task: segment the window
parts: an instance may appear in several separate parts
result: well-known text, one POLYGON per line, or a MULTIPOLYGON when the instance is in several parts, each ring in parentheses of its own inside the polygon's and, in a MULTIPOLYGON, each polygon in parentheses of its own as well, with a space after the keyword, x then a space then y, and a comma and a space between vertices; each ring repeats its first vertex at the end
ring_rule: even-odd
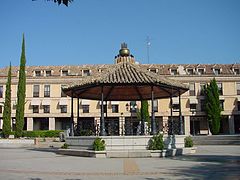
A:
POLYGON ((50 113, 50 105, 44 105, 43 107, 44 113, 50 113))
POLYGON ((171 75, 177 75, 177 69, 171 69, 171 75))
POLYGON ((204 99, 200 100, 201 110, 201 111, 205 111, 206 109, 205 100, 204 99))
POLYGON ((89 113, 89 105, 82 105, 83 113, 89 113))
POLYGON ((220 100, 220 106, 223 112, 224 108, 224 100, 220 100))
POLYGON ((66 70, 62 70, 62 76, 68 76, 68 71, 66 70))
POLYGON ((83 76, 90 76, 90 70, 83 70, 83 76))
POLYGON ((119 111, 119 105, 112 105, 112 113, 118 113, 119 111))
POLYGON ((196 111, 196 104, 190 104, 190 111, 192 112, 196 111))
POLYGON ((204 74, 204 69, 198 69, 198 74, 200 75, 204 74))
POLYGON ((51 76, 52 75, 51 70, 47 70, 46 72, 46 76, 51 76))
POLYGON ((60 106, 61 112, 62 113, 67 113, 67 105, 62 105, 60 106))
POLYGON ((179 104, 172 104, 172 107, 173 111, 179 111, 179 106, 180 108, 179 104))
POLYGON ((154 100, 153 103, 153 108, 154 112, 158 112, 158 100, 154 100))
POLYGON ((221 69, 212 69, 214 70, 214 74, 217 75, 219 75, 221 73, 220 70, 221 69))
POLYGON ((157 73, 157 69, 149 69, 150 72, 157 73))
POLYGON ((237 105, 238 111, 240 111, 240 102, 238 100, 237 105))
POLYGON ((105 104, 103 105, 104 111, 104 113, 107 113, 107 105, 105 104))
POLYGON ((1 107, 4 107, 0 105, 0 114, 3 113, 3 108, 1 107))
POLYGON ((237 95, 240 95, 240 82, 238 83, 236 83, 237 93, 237 95))
POLYGON ((194 73, 193 69, 187 69, 187 73, 190 75, 193 75, 194 73))
POLYGON ((44 88, 44 97, 50 97, 50 85, 45 85, 44 88))
POLYGON ((3 86, 0 86, 0 98, 3 98, 3 86))
POLYGON ((32 106, 33 110, 33 113, 39 113, 39 106, 38 105, 34 105, 32 106))
POLYGON ((191 96, 195 96, 195 83, 189 83, 189 95, 191 96))
POLYGON ((171 107, 173 111, 179 111, 180 106, 179 105, 179 97, 174 97, 170 99, 170 107, 171 107))
POLYGON ((35 76, 37 77, 41 76, 41 71, 37 71, 39 70, 35 71, 35 76))
MULTIPOLYGON (((107 102, 105 101, 103 101, 103 109, 104 111, 102 112, 107 113, 107 102)), ((102 105, 101 100, 100 102, 99 100, 100 109, 101 111, 102 105)))
POLYGON ((219 92, 219 95, 223 95, 222 83, 217 83, 218 88, 219 92))
POLYGON ((205 87, 206 84, 205 83, 200 83, 199 95, 204 96, 205 92, 204 93, 205 87))
POLYGON ((67 96, 62 90, 62 89, 67 87, 67 85, 61 85, 61 97, 67 97, 67 96))
POLYGON ((34 85, 33 88, 33 97, 39 97, 39 85, 34 85))
POLYGON ((235 75, 239 75, 240 74, 240 70, 235 68, 234 70, 233 70, 235 75))
POLYGON ((131 101, 130 104, 130 111, 131 113, 135 113, 137 110, 137 106, 136 101, 131 101))

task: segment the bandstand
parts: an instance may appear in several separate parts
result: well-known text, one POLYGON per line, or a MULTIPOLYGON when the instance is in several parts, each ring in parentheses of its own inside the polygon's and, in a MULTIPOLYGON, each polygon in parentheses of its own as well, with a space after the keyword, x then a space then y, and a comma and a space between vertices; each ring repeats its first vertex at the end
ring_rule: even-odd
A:
MULTIPOLYGON (((71 131, 71 136, 75 135, 74 134, 73 109, 73 99, 76 98, 79 105, 79 99, 99 100, 101 105, 100 132, 99 136, 106 137, 105 125, 104 108, 104 102, 109 101, 136 101, 151 100, 151 128, 150 134, 153 135, 157 134, 156 127, 155 116, 153 107, 154 99, 170 98, 171 103, 172 105, 172 97, 179 97, 179 135, 184 135, 181 108, 181 95, 189 89, 180 82, 179 82, 143 69, 135 62, 134 57, 130 53, 130 51, 125 43, 123 43, 119 52, 119 55, 115 58, 116 63, 112 68, 85 78, 83 80, 74 82, 70 84, 68 88, 63 89, 64 93, 71 97, 71 118, 72 122, 71 131)), ((141 113, 141 131, 139 136, 144 136, 144 123, 145 121, 142 110, 141 113)), ((170 132, 168 132, 169 135, 173 134, 172 128, 170 128, 170 132)), ((79 106, 78 108, 77 117, 79 120, 79 106)), ((112 137, 107 137, 108 139, 110 138, 112 143, 112 137)), ((171 109, 171 117, 172 115, 172 107, 171 109)), ((118 136, 118 141, 121 141, 118 136)), ((142 102, 141 105, 142 108, 142 102)))

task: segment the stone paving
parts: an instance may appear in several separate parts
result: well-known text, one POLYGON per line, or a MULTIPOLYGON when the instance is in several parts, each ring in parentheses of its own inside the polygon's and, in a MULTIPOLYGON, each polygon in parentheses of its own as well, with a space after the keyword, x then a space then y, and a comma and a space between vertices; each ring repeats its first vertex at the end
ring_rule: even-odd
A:
POLYGON ((240 146, 201 146, 197 148, 197 153, 193 155, 188 155, 169 158, 117 158, 108 158, 102 159, 67 156, 59 155, 49 149, 4 148, 0 148, 0 179, 23 180, 46 180, 50 179, 57 180, 82 180, 95 179, 99 180, 106 179, 122 180, 135 179, 151 180, 170 179, 240 179, 240 146))

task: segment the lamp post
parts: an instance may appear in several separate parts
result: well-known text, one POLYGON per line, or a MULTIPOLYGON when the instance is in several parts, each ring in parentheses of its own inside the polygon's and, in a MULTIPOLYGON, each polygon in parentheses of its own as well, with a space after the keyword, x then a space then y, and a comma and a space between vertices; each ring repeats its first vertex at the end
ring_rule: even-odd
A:
POLYGON ((131 122, 131 135, 133 135, 133 126, 132 113, 136 111, 137 106, 135 101, 131 101, 130 104, 130 108, 131 122))
POLYGON ((193 116, 195 112, 195 110, 194 109, 190 109, 190 110, 192 114, 192 118, 193 126, 192 125, 193 129, 193 136, 195 136, 195 129, 194 122, 195 120, 193 116))
MULTIPOLYGON (((130 106, 127 102, 125 106, 126 106, 126 110, 128 113, 129 109, 129 105, 130 106)), ((129 128, 128 123, 126 123, 126 122, 125 120, 126 125, 127 125, 127 135, 130 135, 128 134, 129 132, 129 128)), ((130 123, 131 123, 131 122, 130 121, 130 123)), ((130 132, 130 134, 131 134, 131 133, 130 132)))

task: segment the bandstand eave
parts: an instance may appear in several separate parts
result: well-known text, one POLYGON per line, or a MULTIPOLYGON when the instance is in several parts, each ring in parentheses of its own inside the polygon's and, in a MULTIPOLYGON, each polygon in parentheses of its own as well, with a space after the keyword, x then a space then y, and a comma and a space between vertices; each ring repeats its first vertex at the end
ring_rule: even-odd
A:
POLYGON ((95 100, 101 100, 102 96, 101 92, 103 91, 104 97, 104 101, 115 101, 148 100, 152 100, 151 93, 153 89, 154 94, 154 98, 157 99, 169 98, 170 96, 174 97, 179 95, 179 93, 182 94, 188 90, 188 88, 185 88, 176 86, 172 86, 158 83, 157 84, 153 84, 145 83, 147 84, 140 83, 142 84, 134 83, 129 84, 117 83, 95 83, 97 84, 92 84, 78 85, 63 89, 63 92, 70 97, 77 98, 95 100))

